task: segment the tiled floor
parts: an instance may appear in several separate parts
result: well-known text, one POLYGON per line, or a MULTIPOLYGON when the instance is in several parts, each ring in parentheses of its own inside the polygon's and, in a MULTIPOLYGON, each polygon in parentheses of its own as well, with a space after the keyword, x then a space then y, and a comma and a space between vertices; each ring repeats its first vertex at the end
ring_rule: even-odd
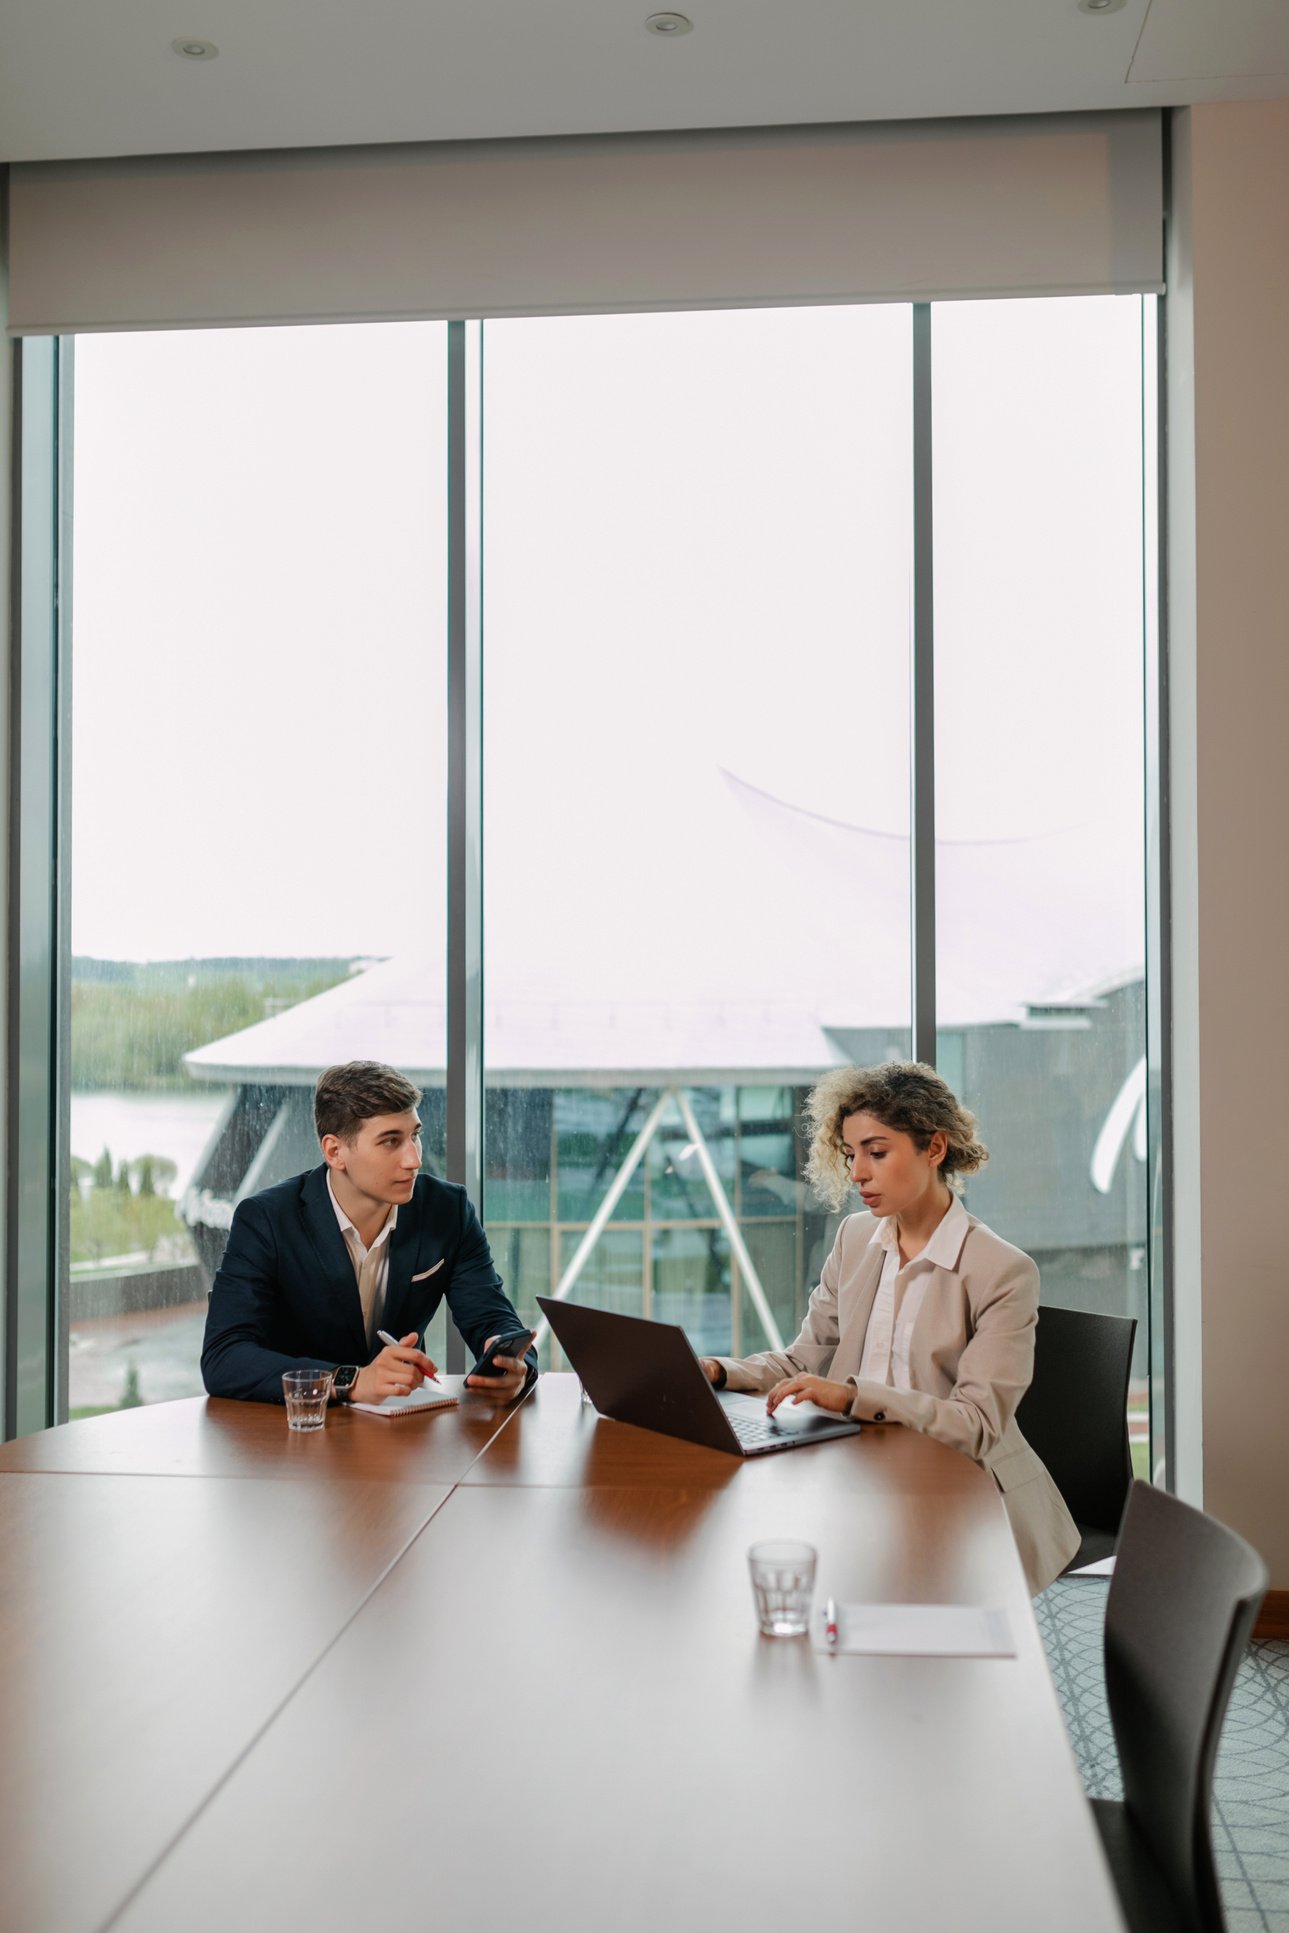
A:
MULTIPOLYGON (((1229 1933, 1289 1933, 1289 1642, 1264 1642, 1253 1645, 1237 1676, 1219 1751, 1215 1777, 1214 1841, 1229 1933)), ((1076 1757, 1090 1797, 1119 1797, 1121 1788, 1104 1691, 1101 1644, 1108 1585, 1100 1579, 1058 1580, 1035 1605, 1076 1757)))

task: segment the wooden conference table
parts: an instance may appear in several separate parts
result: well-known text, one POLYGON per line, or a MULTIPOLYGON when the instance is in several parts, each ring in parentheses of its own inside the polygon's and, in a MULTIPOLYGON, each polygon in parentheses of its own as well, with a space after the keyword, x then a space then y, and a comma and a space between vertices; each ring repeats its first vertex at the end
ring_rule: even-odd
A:
POLYGON ((77 1422, 0 1447, 0 1923, 8 1933, 364 1927, 406 1921, 462 1928, 765 1929, 801 1924, 1094 1933, 1123 1926, 1085 1802, 999 1496, 977 1466, 927 1439, 893 1427, 748 1463, 595 1417, 570 1376, 549 1376, 512 1412, 482 1404, 390 1424, 335 1410, 319 1435, 289 1435, 280 1408, 194 1399, 77 1422), (1019 1648, 1014 1659, 829 1657, 757 1633, 744 1559, 748 1543, 784 1534, 816 1544, 820 1597, 1005 1605, 1019 1648))

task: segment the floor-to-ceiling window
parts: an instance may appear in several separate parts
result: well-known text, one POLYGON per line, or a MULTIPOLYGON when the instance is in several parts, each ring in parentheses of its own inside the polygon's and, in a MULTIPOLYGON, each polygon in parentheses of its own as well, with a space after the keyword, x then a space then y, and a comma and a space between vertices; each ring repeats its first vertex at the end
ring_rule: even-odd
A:
POLYGON ((1131 1428, 1138 1473, 1147 1472, 1147 1230, 1143 594, 1144 550, 1143 325, 1153 326, 1153 304, 1109 298, 936 305, 933 324, 937 1015, 940 1066, 978 1108, 992 1159, 968 1191, 972 1210, 1037 1258, 1047 1302, 1139 1318, 1131 1428))
MULTIPOLYGON (((495 322, 483 327, 485 1218, 517 1306, 552 1290, 682 1322, 701 1347, 751 1349, 792 1333, 833 1229, 801 1183, 800 1097, 828 1064, 907 1054, 910 1043, 910 733, 914 560, 912 312, 906 305, 495 322)), ((85 339, 76 369, 70 1247, 67 1261, 73 1410, 196 1391, 202 1298, 234 1200, 312 1160, 308 1087, 328 1061, 361 1055, 399 1062, 426 1087, 427 1159, 442 1161, 444 1063, 446 332, 423 325, 85 339)), ((1152 302, 1099 298, 934 306, 930 384, 934 488, 936 987, 939 1064, 980 1119, 994 1158, 967 1197, 970 1208, 1040 1257, 1049 1300, 1144 1315, 1142 605, 1142 333, 1152 302)))
MULTIPOLYGON (((237 1196, 316 1161, 309 1091, 320 1062, 360 1053, 444 1065, 444 325, 85 337, 76 348, 70 1001, 69 1249, 64 1259, 71 1413, 195 1392, 208 1284, 237 1196), (415 1042, 377 963, 394 957, 415 969, 415 1042)), ((431 1096, 425 1122, 426 1159, 442 1159, 442 1111, 431 1096)))
POLYGON ((791 1339, 822 1258, 826 1215, 799 1182, 801 1091, 838 1053, 836 1029, 865 1023, 908 1052, 908 707, 912 515, 910 326, 906 306, 511 321, 485 325, 486 1054, 501 1132, 489 1147, 489 1221, 522 1276, 545 1289, 682 1322, 703 1349, 754 1349, 791 1339), (596 1215, 616 1182, 623 1188, 602 1227, 596 1215))

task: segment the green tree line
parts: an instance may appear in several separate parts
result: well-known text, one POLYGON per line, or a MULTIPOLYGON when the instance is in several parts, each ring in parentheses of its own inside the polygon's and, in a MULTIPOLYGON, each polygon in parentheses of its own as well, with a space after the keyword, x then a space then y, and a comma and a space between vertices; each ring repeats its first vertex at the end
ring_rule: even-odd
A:
POLYGON ((95 1163, 72 1154, 69 1174, 71 1263, 102 1262, 108 1257, 142 1254, 152 1262, 163 1239, 187 1241, 187 1232, 167 1192, 177 1173, 175 1162, 164 1156, 148 1154, 116 1165, 106 1146, 95 1163))
POLYGON ((263 963, 257 971, 210 973, 195 962, 186 974, 171 963, 120 969, 120 978, 101 977, 102 963, 86 963, 99 970, 93 975, 73 973, 71 992, 71 1081, 78 1091, 175 1089, 189 1084, 182 1063, 183 1054, 317 994, 347 976, 347 961, 263 963))
POLYGON ((147 1197, 96 1187, 83 1196, 79 1190, 72 1194, 70 1204, 70 1242, 72 1263, 101 1262, 112 1256, 142 1254, 152 1261, 163 1238, 183 1239, 188 1233, 169 1197, 157 1194, 147 1197))

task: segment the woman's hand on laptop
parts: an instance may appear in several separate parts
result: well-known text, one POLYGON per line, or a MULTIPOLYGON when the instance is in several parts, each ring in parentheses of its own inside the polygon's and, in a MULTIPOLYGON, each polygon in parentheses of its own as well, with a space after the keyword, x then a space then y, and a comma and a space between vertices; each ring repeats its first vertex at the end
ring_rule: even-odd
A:
POLYGON ((767 1413, 772 1415, 783 1402, 790 1399, 795 1404, 808 1401, 825 1410, 840 1414, 848 1413, 856 1395, 851 1385, 808 1374, 782 1380, 771 1389, 767 1397, 767 1413))
POLYGON ((710 1383, 717 1387, 721 1386, 722 1379, 720 1366, 715 1359, 703 1357, 699 1359, 700 1364, 710 1383))

